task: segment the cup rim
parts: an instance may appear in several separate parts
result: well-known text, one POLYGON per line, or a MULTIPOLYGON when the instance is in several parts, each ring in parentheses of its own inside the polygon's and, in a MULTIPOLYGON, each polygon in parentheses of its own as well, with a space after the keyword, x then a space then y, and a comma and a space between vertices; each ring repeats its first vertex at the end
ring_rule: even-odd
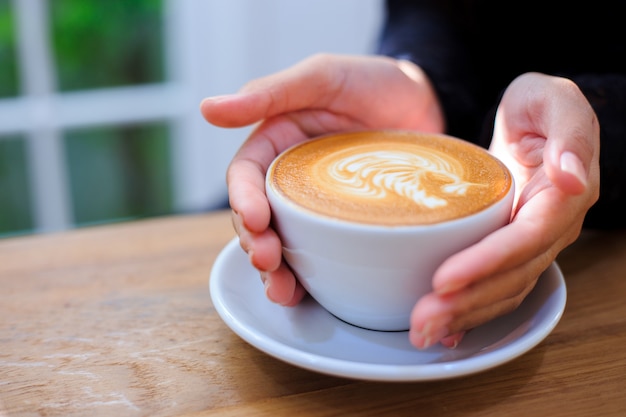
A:
POLYGON ((339 226, 361 230, 378 230, 382 231, 395 230, 404 230, 408 232, 423 229, 438 229, 456 226, 460 223, 475 221, 476 217, 490 216, 492 211, 497 211, 499 205, 512 203, 514 197, 515 183, 512 173, 505 163, 486 149, 474 143, 447 134, 397 129, 374 129, 372 130, 355 130, 323 134, 292 145, 280 152, 272 161, 268 167, 265 178, 265 192, 273 211, 275 204, 279 201, 282 206, 301 217, 321 225, 331 225, 335 227, 339 226), (390 224, 359 222, 331 216, 308 208, 288 198, 273 186, 270 177, 274 167, 282 155, 297 147, 303 146, 310 141, 339 136, 351 136, 365 134, 376 134, 379 133, 383 134, 402 135, 434 136, 457 142, 462 142, 464 146, 469 146, 479 150, 490 157, 501 167, 508 178, 508 188, 489 204, 479 210, 468 213, 461 216, 430 223, 407 224, 390 224))

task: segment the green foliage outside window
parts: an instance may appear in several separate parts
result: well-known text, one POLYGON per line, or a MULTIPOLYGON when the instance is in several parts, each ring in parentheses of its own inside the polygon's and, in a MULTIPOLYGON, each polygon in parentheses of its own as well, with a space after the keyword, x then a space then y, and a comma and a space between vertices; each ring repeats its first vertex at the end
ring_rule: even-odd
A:
POLYGON ((0 92, 0 98, 16 95, 18 88, 15 40, 14 35, 14 21, 10 12, 10 0, 0 0, 0 92))
POLYGON ((73 196, 74 221, 79 225, 86 225, 105 221, 120 220, 165 214, 171 211, 171 195, 169 183, 168 128, 163 123, 149 125, 116 127, 70 131, 66 136, 66 147, 70 176, 70 186, 73 196))
POLYGON ((19 233, 33 227, 30 212, 30 200, 28 192, 28 179, 25 168, 26 150, 25 141, 18 136, 6 137, 0 139, 0 234, 5 233, 19 233))
POLYGON ((52 37, 57 65, 59 89, 68 90, 158 82, 163 80, 162 14, 161 0, 109 0, 105 1, 65 0, 54 0, 49 2, 52 21, 52 37))
MULTIPOLYGON (((164 82, 164 68, 162 0, 48 0, 51 51, 55 64, 56 86, 61 91, 81 90, 164 82)), ((164 214, 172 210, 171 176, 169 162, 169 132, 166 121, 144 125, 97 127, 63 132, 68 178, 75 224, 81 225, 164 214)), ((22 137, 0 140, 0 236, 23 231, 33 227, 28 207, 30 202, 27 177, 25 143, 22 137)), ((15 20, 10 0, 0 0, 0 97, 10 98, 19 94, 19 74, 16 57, 15 20)))

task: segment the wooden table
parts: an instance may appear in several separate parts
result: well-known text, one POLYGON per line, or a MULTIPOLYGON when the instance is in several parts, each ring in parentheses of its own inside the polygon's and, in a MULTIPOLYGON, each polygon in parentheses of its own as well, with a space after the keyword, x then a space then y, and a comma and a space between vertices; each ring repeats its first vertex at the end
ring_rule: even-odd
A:
POLYGON ((228 212, 164 218, 83 229, 65 233, 0 240, 0 416, 234 416, 257 415, 278 416, 377 415, 474 416, 626 416, 626 232, 586 233, 558 259, 568 284, 568 304, 560 324, 540 345, 515 360, 481 373, 443 381, 410 383, 374 383, 327 376, 288 365, 257 350, 235 335, 223 322, 212 307, 207 283, 212 265, 218 253, 234 235, 228 212))

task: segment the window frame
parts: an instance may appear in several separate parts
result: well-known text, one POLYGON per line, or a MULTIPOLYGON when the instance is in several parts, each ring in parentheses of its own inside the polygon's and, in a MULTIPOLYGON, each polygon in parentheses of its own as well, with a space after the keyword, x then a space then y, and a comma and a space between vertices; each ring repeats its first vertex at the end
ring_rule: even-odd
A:
POLYGON ((12 0, 16 32, 18 69, 21 85, 20 96, 0 99, 0 139, 17 133, 25 138, 34 232, 53 232, 74 227, 71 198, 63 144, 63 134, 66 129, 166 121, 171 131, 172 179, 175 211, 184 213, 204 211, 225 206, 227 197, 224 176, 228 163, 252 128, 221 129, 208 125, 199 114, 198 103, 207 96, 234 92, 249 80, 286 67, 315 52, 366 53, 371 49, 382 14, 382 0, 345 0, 338 4, 333 0, 294 4, 291 0, 228 0, 163 0, 165 80, 160 83, 65 92, 57 90, 55 67, 49 36, 48 0, 12 0), (293 20, 295 13, 314 18, 304 25, 293 20))

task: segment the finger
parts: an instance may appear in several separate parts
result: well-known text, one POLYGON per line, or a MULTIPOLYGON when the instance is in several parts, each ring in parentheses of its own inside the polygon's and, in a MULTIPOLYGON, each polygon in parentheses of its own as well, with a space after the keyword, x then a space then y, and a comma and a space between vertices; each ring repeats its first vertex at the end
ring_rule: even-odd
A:
POLYGON ((550 264, 559 252, 577 238, 581 230, 587 199, 583 197, 569 197, 548 183, 534 187, 532 183, 526 188, 536 190, 530 195, 523 194, 520 200, 521 205, 511 223, 492 233, 476 244, 450 257, 438 268, 433 278, 433 290, 441 294, 457 291, 484 278, 519 267, 535 259, 542 259, 544 268, 550 264))
POLYGON ((415 331, 428 333, 436 327, 444 327, 451 333, 466 330, 476 325, 485 318, 493 318, 507 309, 511 304, 515 304, 532 289, 538 276, 545 270, 542 259, 537 259, 518 268, 486 278, 456 292, 443 295, 435 293, 427 294, 420 299, 412 314, 411 328, 415 331), (437 326, 432 325, 437 322, 437 326))
POLYGON ((563 195, 553 187, 545 191, 548 197, 533 199, 522 208, 512 223, 490 235, 476 245, 448 259, 437 271, 433 280, 434 292, 422 297, 411 314, 411 341, 419 348, 430 346, 445 337, 474 327, 509 311, 519 305, 543 270, 549 266, 560 249, 575 239, 576 232, 565 232, 567 228, 578 229, 564 224, 558 224, 559 220, 571 222, 567 215, 558 217, 558 212, 550 214, 549 210, 559 206, 548 194, 563 195), (547 224, 550 217, 556 220, 547 224))
POLYGON ((267 229, 260 233, 252 233, 243 226, 240 216, 233 212, 232 218, 234 227, 239 237, 239 242, 241 247, 248 255, 251 264, 259 271, 275 271, 279 266, 282 259, 282 249, 280 240, 273 229, 267 229))
POLYGON ((270 272, 264 272, 263 277, 265 288, 265 292, 268 299, 275 303, 285 306, 294 306, 299 303, 306 293, 306 292, 287 265, 283 262, 277 270, 270 272))
POLYGON ((538 277, 544 270, 535 271, 535 267, 528 269, 524 267, 493 278, 493 281, 502 284, 502 288, 494 288, 493 283, 483 284, 483 288, 468 289, 458 293, 450 300, 445 301, 454 303, 453 319, 448 323, 447 328, 451 334, 469 330, 481 325, 495 318, 514 311, 519 306, 534 287, 538 277))
POLYGON ((431 293, 421 298, 412 313, 410 339, 417 348, 423 349, 441 341, 445 346, 453 347, 460 342, 465 332, 516 309, 536 284, 537 277, 541 274, 543 262, 538 260, 514 270, 480 281, 474 285, 451 294, 442 295, 431 293))
POLYGON ((439 343, 449 348, 456 348, 467 332, 495 318, 515 310, 521 304, 522 296, 511 299, 502 300, 480 309, 474 310, 462 316, 457 320, 447 321, 442 322, 437 318, 430 319, 424 326, 424 330, 415 330, 411 329, 409 336, 410 341, 417 349, 425 349, 439 343))
POLYGON ((200 104, 200 111, 205 120, 216 126, 228 128, 242 127, 250 125, 262 119, 261 113, 262 97, 254 94, 232 94, 230 95, 216 96, 203 99, 200 104))
POLYGON ((524 297, 534 288, 529 286, 528 291, 521 292, 513 297, 497 301, 485 306, 469 311, 465 314, 459 315, 457 320, 452 321, 448 326, 448 331, 451 333, 467 331, 473 329, 490 321, 498 317, 502 316, 511 312, 518 308, 523 301, 524 297))
POLYGON ((257 269, 261 271, 275 271, 280 267, 282 256, 282 249, 281 242, 274 230, 269 228, 261 233, 252 235, 252 238, 249 243, 249 250, 248 254, 252 265, 257 269))
POLYGON ((253 233, 260 233, 269 227, 271 217, 269 204, 264 193, 264 175, 261 171, 261 168, 253 161, 242 159, 234 159, 229 168, 227 176, 229 187, 229 203, 237 217, 238 225, 253 233))
MULTIPOLYGON (((565 134, 552 134, 546 144, 544 159, 547 174, 553 183, 563 191, 572 195, 579 195, 589 190, 596 190, 599 180, 598 154, 597 149, 599 145, 593 146, 589 136, 575 132, 569 135, 565 134)), ((599 134, 595 133, 592 137, 597 138, 599 134)))
POLYGON ((265 175, 270 164, 280 152, 293 144, 305 139, 306 135, 295 125, 284 123, 283 116, 261 124, 249 137, 240 148, 229 165, 226 178, 229 194, 229 201, 231 208, 239 214, 245 227, 252 232, 261 232, 268 227, 271 217, 270 207, 265 194, 265 175))
POLYGON ((442 295, 453 293, 478 282, 486 278, 502 272, 511 270, 538 256, 545 254, 549 250, 549 245, 541 234, 541 229, 534 224, 519 220, 497 231, 487 237, 477 244, 451 257, 442 264, 433 277, 433 288, 436 293, 442 295))

